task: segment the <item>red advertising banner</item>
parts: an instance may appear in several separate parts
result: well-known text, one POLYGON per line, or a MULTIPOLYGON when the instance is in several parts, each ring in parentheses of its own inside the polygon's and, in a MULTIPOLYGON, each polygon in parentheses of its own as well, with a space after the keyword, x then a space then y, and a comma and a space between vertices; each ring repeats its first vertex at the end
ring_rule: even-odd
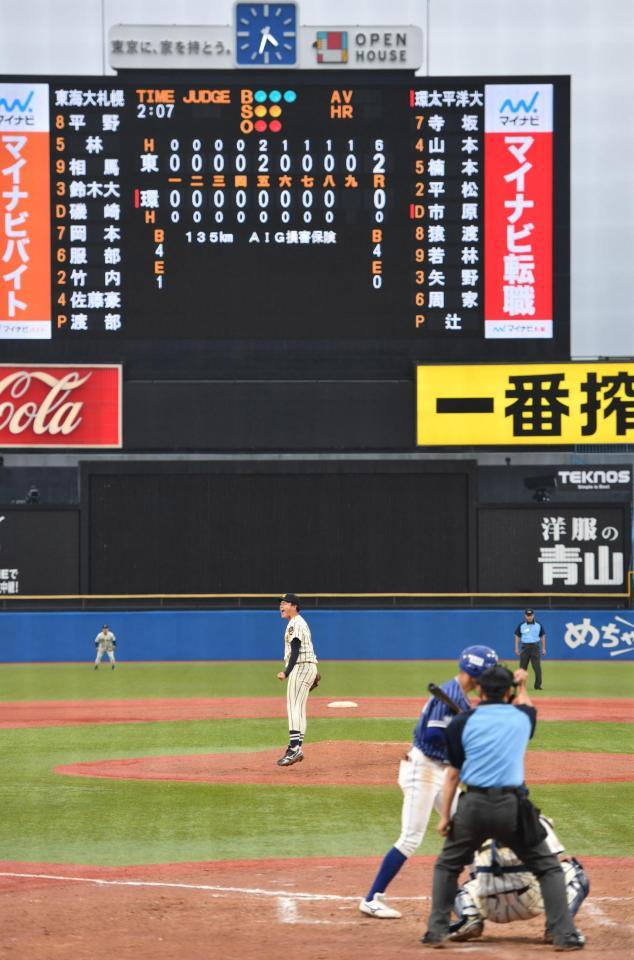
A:
POLYGON ((121 397, 122 369, 120 365, 18 365, 0 364, 0 448, 58 448, 63 447, 122 448, 122 408, 121 397))
POLYGON ((552 238, 553 162, 552 84, 491 84, 485 89, 485 337, 495 339, 551 339, 553 335, 553 242, 552 238))

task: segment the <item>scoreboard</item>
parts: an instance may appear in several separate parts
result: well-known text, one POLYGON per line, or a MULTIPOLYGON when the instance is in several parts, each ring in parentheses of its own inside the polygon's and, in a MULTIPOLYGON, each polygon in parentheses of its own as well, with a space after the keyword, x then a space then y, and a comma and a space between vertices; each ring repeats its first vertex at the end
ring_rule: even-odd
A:
POLYGON ((15 356, 42 359, 84 355, 88 344, 111 357, 159 345, 168 358, 170 342, 196 341, 202 351, 233 344, 313 346, 335 357, 371 349, 413 360, 559 359, 569 356, 569 78, 419 78, 250 72, 245 78, 214 72, 188 77, 0 77, 0 339, 12 341, 15 356))

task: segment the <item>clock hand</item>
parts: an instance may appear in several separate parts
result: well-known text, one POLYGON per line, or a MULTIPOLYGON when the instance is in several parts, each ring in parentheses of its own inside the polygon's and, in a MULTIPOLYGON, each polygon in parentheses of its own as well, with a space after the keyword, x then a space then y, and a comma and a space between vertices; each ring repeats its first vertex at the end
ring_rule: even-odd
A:
POLYGON ((261 39, 259 46, 258 53, 262 54, 265 48, 267 42, 270 38, 270 26, 266 26, 262 28, 261 33, 262 34, 261 39))
POLYGON ((261 33, 262 34, 261 39, 258 50, 258 54, 262 54, 264 52, 267 42, 271 43, 275 47, 280 46, 278 41, 270 32, 270 27, 266 26, 262 28, 261 33))

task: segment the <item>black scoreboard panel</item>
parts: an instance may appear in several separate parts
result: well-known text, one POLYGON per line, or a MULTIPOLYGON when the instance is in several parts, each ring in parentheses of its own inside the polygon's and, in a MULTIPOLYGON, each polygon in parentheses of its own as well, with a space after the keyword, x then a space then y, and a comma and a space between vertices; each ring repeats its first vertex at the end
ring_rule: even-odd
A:
POLYGON ((45 77, 0 79, 0 151, 5 183, 24 187, 39 172, 39 190, 16 203, 33 226, 29 263, 20 263, 17 239, 10 246, 20 277, 0 290, 0 337, 11 340, 15 359, 130 358, 154 355, 166 369, 195 340, 198 360, 226 358, 229 368, 247 345, 257 356, 302 357, 344 358, 375 356, 411 361, 565 357, 569 355, 568 79, 562 78, 406 78, 320 76, 279 73, 177 78, 45 77), (547 97, 550 128, 533 119, 547 97))
POLYGON ((285 463, 275 462, 155 463, 83 463, 82 468, 83 555, 90 566, 84 593, 275 593, 281 584, 292 582, 299 593, 468 592, 473 554, 472 517, 473 465, 467 462, 434 464, 365 461, 285 463))

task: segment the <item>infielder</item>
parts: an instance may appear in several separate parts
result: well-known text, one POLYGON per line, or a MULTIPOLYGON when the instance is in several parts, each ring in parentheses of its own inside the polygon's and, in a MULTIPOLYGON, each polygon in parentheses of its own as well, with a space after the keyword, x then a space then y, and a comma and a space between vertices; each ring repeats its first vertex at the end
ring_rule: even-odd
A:
POLYGON ((115 636, 109 629, 106 623, 95 638, 96 654, 94 669, 97 670, 103 656, 105 652, 110 660, 112 670, 115 670, 115 658, 114 649, 116 646, 116 640, 115 636))
POLYGON ((282 618, 288 620, 284 636, 284 670, 277 673, 278 680, 288 679, 287 692, 287 706, 289 733, 289 743, 285 754, 276 763, 281 766, 288 766, 304 760, 302 748, 307 723, 306 714, 306 706, 309 692, 318 681, 317 659, 313 648, 310 628, 300 613, 300 600, 295 594, 286 593, 280 602, 280 613, 282 618))
MULTIPOLYGON (((496 923, 508 923, 517 920, 527 920, 544 913, 544 904, 539 883, 536 876, 524 866, 512 850, 489 839, 476 851, 468 882, 458 889, 454 907, 458 920, 450 925, 449 941, 467 941, 481 937, 486 919, 496 923)), ((574 917, 589 891, 589 882, 581 864, 574 858, 563 858, 561 862, 566 884, 566 893, 571 916, 574 917)), ((547 835, 544 841, 550 852, 560 856, 564 851, 547 817, 539 816, 547 835)), ((546 927, 545 942, 552 942, 552 937, 546 927)))
MULTIPOLYGON (((386 855, 367 895, 361 902, 359 908, 362 913, 379 919, 400 918, 402 914, 385 904, 384 892, 408 858, 414 854, 422 842, 433 808, 441 812, 442 791, 448 762, 444 738, 444 732, 454 714, 448 705, 433 697, 425 704, 414 732, 412 747, 400 764, 398 782, 403 792, 400 838, 386 855)), ((462 712, 471 707, 466 695, 477 686, 477 679, 484 670, 498 662, 497 653, 489 647, 477 645, 466 648, 461 654, 458 675, 440 687, 462 712)))

